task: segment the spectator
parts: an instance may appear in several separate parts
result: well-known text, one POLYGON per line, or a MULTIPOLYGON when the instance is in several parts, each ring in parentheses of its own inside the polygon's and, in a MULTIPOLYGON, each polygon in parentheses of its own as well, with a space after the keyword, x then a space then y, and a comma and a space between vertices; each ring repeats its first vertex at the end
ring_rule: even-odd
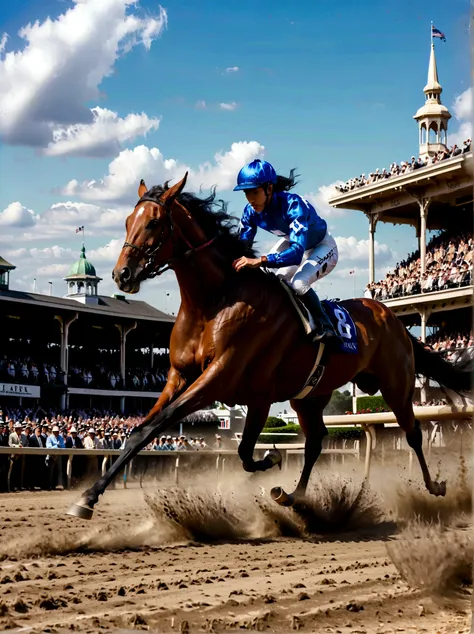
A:
POLYGON ((463 142, 463 147, 462 151, 456 144, 447 150, 441 151, 432 157, 428 156, 415 158, 413 155, 410 161, 401 161, 399 166, 396 162, 392 163, 387 171, 385 167, 381 172, 378 167, 374 172, 370 173, 368 177, 364 174, 351 179, 342 185, 335 188, 340 192, 345 193, 366 185, 370 185, 383 180, 387 178, 394 177, 431 165, 435 164, 440 161, 456 157, 471 150, 471 139, 468 139, 463 142))
POLYGON ((100 449, 101 445, 100 441, 96 436, 96 432, 94 428, 90 428, 88 432, 88 434, 84 439, 84 448, 87 449, 100 449))
POLYGON ((383 301, 387 299, 438 291, 446 289, 466 286, 472 284, 472 278, 474 247, 474 241, 471 233, 462 233, 456 237, 451 235, 446 231, 434 237, 428 244, 426 251, 426 272, 421 276, 421 263, 419 251, 415 251, 405 260, 397 264, 393 272, 388 273, 384 280, 366 285, 364 296, 383 301))

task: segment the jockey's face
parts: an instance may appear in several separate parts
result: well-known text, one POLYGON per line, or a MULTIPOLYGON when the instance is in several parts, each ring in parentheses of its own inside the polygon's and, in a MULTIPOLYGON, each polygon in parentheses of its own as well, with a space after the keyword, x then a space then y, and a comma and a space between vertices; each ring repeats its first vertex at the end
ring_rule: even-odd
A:
POLYGON ((267 194, 262 186, 257 188, 244 190, 244 192, 248 202, 253 208, 257 213, 262 213, 268 201, 271 197, 273 192, 273 185, 271 184, 267 186, 267 194))

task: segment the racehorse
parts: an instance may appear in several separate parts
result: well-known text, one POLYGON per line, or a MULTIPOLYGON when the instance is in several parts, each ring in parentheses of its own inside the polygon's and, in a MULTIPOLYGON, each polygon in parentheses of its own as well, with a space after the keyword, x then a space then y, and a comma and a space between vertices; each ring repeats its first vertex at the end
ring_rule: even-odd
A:
POLYGON ((255 446, 273 402, 290 400, 305 436, 304 465, 295 491, 289 496, 279 486, 271 490, 272 499, 284 506, 304 497, 312 469, 321 451, 323 438, 328 433, 323 421, 323 411, 333 391, 349 382, 355 382, 362 391, 373 394, 379 390, 396 417, 419 461, 426 487, 432 495, 445 495, 446 483, 432 480, 423 454, 421 428, 415 417, 412 402, 416 374, 422 374, 455 391, 470 390, 470 374, 450 363, 412 336, 389 308, 375 300, 364 298, 340 302, 350 315, 357 331, 358 354, 329 353, 323 376, 306 398, 294 399, 311 375, 318 349, 308 338, 290 296, 276 276, 259 269, 235 272, 231 263, 241 255, 255 256, 251 248, 240 240, 222 201, 216 201, 215 194, 203 199, 184 191, 187 175, 174 186, 154 186, 149 191, 142 180, 138 189, 138 202, 126 221, 126 239, 112 274, 121 291, 132 294, 139 291, 142 282, 170 268, 175 272, 180 289, 181 304, 170 339, 170 368, 166 385, 154 407, 130 436, 120 456, 108 470, 68 512, 83 518, 92 518, 93 507, 118 472, 152 439, 178 421, 215 401, 248 406, 248 412, 238 452, 246 472, 264 471, 281 462, 281 455, 276 450, 257 462, 252 458, 255 446))

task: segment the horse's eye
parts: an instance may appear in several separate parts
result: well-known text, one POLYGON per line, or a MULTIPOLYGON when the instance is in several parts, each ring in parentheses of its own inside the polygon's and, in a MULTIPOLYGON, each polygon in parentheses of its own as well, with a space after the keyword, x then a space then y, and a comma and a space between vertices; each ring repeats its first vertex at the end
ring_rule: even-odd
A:
POLYGON ((151 220, 150 220, 147 226, 147 229, 151 230, 155 229, 158 225, 159 223, 158 219, 153 219, 151 220))

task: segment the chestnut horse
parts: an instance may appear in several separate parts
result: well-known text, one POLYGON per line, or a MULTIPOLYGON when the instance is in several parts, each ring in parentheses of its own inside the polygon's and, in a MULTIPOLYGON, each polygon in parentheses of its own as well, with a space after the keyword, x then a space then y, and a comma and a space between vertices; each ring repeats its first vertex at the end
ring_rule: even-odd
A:
POLYGON ((170 368, 166 385, 154 407, 130 436, 119 458, 68 512, 89 519, 96 503, 116 474, 152 439, 180 420, 215 401, 248 406, 248 414, 238 452, 246 472, 265 471, 281 461, 280 453, 274 450, 262 460, 253 460, 254 448, 273 403, 290 399, 306 438, 302 473, 294 493, 289 497, 279 486, 272 490, 272 498, 285 506, 304 496, 312 469, 321 451, 323 437, 328 433, 323 421, 323 411, 334 390, 352 381, 364 391, 372 394, 380 389, 418 458, 427 490, 434 495, 445 495, 446 483, 432 480, 422 450, 422 434, 412 406, 416 372, 457 391, 470 389, 470 377, 411 336, 391 310, 378 301, 362 298, 341 302, 352 317, 357 330, 358 354, 330 353, 322 379, 309 396, 300 400, 292 399, 303 387, 314 365, 318 347, 307 338, 291 299, 276 276, 257 270, 233 271, 232 262, 242 255, 254 256, 252 249, 238 238, 224 204, 213 195, 204 200, 184 191, 187 175, 173 187, 157 186, 148 189, 142 180, 138 189, 138 202, 126 222, 126 239, 113 272, 113 277, 121 291, 133 294, 138 292, 142 282, 170 268, 175 272, 181 293, 181 305, 170 339, 170 368))

